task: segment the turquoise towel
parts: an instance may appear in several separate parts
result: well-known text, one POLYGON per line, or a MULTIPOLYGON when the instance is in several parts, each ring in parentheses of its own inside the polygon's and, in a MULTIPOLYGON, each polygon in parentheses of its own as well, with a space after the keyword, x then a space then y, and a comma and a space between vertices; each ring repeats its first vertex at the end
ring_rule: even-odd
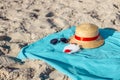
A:
POLYGON ((19 58, 23 60, 27 58, 32 59, 37 59, 46 61, 49 64, 56 69, 62 72, 68 76, 73 80, 120 80, 120 33, 111 29, 99 29, 100 33, 103 37, 105 40, 105 42, 103 46, 97 48, 91 49, 84 49, 79 52, 72 54, 67 54, 62 52, 64 46, 68 45, 61 42, 55 45, 50 44, 50 40, 54 38, 60 38, 62 37, 69 38, 74 34, 75 30, 75 26, 72 26, 72 27, 57 33, 51 34, 23 48, 22 49, 18 55, 18 59, 19 58))

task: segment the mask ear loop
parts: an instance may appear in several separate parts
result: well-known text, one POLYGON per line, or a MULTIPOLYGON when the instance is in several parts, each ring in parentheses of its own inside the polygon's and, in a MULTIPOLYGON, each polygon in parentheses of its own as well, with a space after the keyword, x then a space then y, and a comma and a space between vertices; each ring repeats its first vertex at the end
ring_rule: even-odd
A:
MULTIPOLYGON (((69 43, 72 44, 78 45, 77 43, 69 43)), ((80 48, 82 48, 82 45, 79 45, 79 49, 80 48)))

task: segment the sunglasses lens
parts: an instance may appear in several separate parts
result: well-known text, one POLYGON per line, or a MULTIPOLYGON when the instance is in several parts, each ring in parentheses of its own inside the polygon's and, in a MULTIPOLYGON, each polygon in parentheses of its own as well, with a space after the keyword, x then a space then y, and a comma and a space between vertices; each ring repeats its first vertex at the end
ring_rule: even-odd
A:
POLYGON ((53 39, 49 42, 54 45, 58 43, 58 39, 53 39))
POLYGON ((64 43, 68 43, 68 40, 65 38, 61 38, 60 41, 64 43))

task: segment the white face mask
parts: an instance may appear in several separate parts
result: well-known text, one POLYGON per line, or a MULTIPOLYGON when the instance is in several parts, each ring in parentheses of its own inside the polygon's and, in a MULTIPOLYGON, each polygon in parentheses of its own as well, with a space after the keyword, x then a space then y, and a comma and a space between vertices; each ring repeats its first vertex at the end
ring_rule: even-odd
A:
POLYGON ((65 46, 63 50, 63 52, 64 52, 68 54, 70 54, 80 51, 80 46, 75 44, 70 44, 66 46, 65 46))

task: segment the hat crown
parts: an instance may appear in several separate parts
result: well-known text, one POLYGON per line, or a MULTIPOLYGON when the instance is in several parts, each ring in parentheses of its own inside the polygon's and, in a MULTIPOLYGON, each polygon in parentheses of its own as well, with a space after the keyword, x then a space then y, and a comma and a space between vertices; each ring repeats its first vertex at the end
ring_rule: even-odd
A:
POLYGON ((76 30, 75 35, 79 36, 80 37, 94 37, 98 35, 99 34, 98 27, 96 25, 89 23, 84 23, 76 27, 76 30))

